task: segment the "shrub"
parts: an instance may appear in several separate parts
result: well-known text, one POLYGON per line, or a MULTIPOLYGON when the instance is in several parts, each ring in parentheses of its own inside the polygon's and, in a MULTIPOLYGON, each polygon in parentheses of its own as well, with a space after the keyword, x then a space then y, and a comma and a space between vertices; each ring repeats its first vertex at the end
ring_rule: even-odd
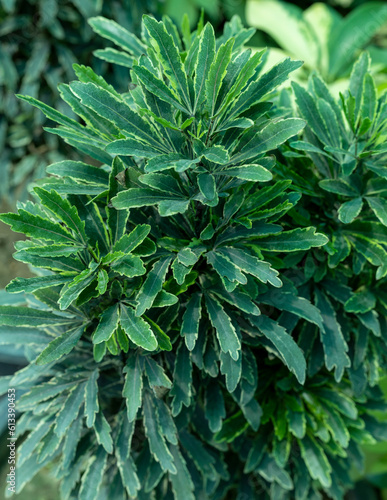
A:
MULTIPOLYGON (((281 54, 302 59, 305 63, 303 67, 296 75, 305 82, 312 70, 317 70, 328 84, 339 90, 345 89, 348 84, 348 79, 353 65, 361 50, 367 47, 371 55, 374 73, 384 72, 386 68, 386 49, 376 46, 374 38, 381 30, 387 19, 387 8, 384 2, 364 2, 360 5, 355 6, 344 18, 334 9, 325 3, 321 2, 315 2, 304 11, 299 7, 288 2, 265 0, 248 0, 246 9, 247 23, 269 34, 280 48, 273 51, 277 58, 281 54), (284 29, 277 29, 280 24, 284 29)), ((379 79, 383 85, 384 81, 383 76, 379 79)), ((350 6, 347 1, 346 7, 350 6)))
POLYGON ((184 26, 182 41, 175 26, 145 16, 143 42, 124 32, 120 33, 143 53, 134 56, 130 92, 121 95, 88 67, 78 71, 79 80, 66 87, 66 100, 84 121, 83 125, 31 98, 25 97, 61 125, 54 132, 95 159, 101 166, 66 160, 47 167, 52 176, 35 183, 35 202, 19 203, 19 213, 2 214, 0 219, 30 238, 17 244, 15 258, 39 269, 38 277, 12 280, 8 292, 23 292, 20 305, 0 305, 4 342, 26 345, 30 364, 2 383, 19 389, 17 434, 25 438, 19 447, 18 492, 39 469, 52 462, 64 499, 174 498, 178 500, 242 498, 321 498, 321 492, 340 500, 351 484, 349 465, 362 463, 361 443, 385 439, 387 429, 372 413, 386 407, 378 382, 380 368, 385 366, 386 306, 383 289, 386 274, 385 181, 384 169, 385 97, 377 98, 366 55, 354 66, 349 93, 336 103, 322 80, 314 74, 308 90, 294 86, 300 118, 293 113, 284 90, 279 101, 274 93, 302 63, 286 59, 263 74, 263 53, 244 49, 252 31, 236 29, 235 19, 217 41, 210 23, 191 32, 184 26), (360 213, 362 196, 371 205, 360 213))

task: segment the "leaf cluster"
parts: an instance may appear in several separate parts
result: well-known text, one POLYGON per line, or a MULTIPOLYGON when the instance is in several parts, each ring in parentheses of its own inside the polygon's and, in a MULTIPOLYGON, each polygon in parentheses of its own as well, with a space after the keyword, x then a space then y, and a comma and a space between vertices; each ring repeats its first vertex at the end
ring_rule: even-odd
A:
POLYGON ((19 203, 18 213, 1 214, 0 219, 29 238, 16 246, 15 258, 35 268, 37 277, 13 280, 7 287, 9 293, 28 293, 27 303, 0 305, 0 342, 25 345, 31 364, 1 382, 5 391, 8 385, 20 389, 18 435, 26 436, 19 450, 19 491, 40 468, 53 461, 63 499, 126 498, 222 499, 238 494, 253 498, 321 498, 321 492, 340 500, 350 486, 349 461, 361 465, 361 444, 385 439, 387 429, 371 413, 386 407, 377 381, 386 362, 386 247, 384 170, 385 96, 378 97, 365 53, 353 68, 349 90, 337 102, 317 73, 312 75, 307 89, 293 83, 295 108, 288 90, 277 90, 302 63, 286 59, 264 73, 264 54, 243 47, 253 34, 236 19, 225 25, 224 35, 217 39, 211 25, 200 22, 192 33, 185 22, 181 37, 175 24, 145 16, 142 40, 100 16, 89 21, 99 33, 113 41, 132 62, 130 91, 121 94, 89 68, 76 66, 78 80, 66 86, 65 100, 83 121, 76 121, 35 99, 22 96, 60 125, 49 130, 95 160, 93 165, 68 159, 46 167, 49 175, 33 185, 34 202, 19 203))

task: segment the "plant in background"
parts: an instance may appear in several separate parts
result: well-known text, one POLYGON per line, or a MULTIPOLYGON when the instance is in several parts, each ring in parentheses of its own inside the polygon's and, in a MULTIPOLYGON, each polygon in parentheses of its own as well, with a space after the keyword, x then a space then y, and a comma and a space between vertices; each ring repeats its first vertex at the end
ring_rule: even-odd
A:
MULTIPOLYGON (((18 401, 19 423, 18 492, 45 464, 52 463, 64 499, 129 498, 222 499, 244 494, 249 498, 320 498, 321 490, 339 500, 350 484, 348 456, 361 461, 360 443, 383 439, 387 429, 371 413, 386 406, 377 385, 378 365, 383 363, 382 321, 379 325, 379 362, 365 343, 379 318, 370 310, 359 310, 354 304, 373 279, 374 270, 365 260, 354 278, 346 258, 331 260, 337 253, 330 228, 338 224, 328 197, 328 211, 321 212, 326 192, 318 186, 319 175, 311 160, 285 144, 300 135, 307 122, 297 117, 283 117, 270 100, 276 90, 301 63, 286 59, 263 74, 263 55, 243 48, 253 32, 241 29, 236 18, 226 25, 223 37, 216 39, 212 25, 200 23, 193 33, 184 22, 182 39, 173 23, 145 16, 142 42, 125 30, 113 31, 111 21, 97 17, 90 24, 125 51, 135 43, 141 54, 133 54, 130 92, 121 94, 88 67, 76 67, 79 80, 62 87, 62 95, 84 124, 71 119, 35 99, 23 97, 60 124, 52 131, 96 160, 93 165, 66 159, 46 168, 51 177, 39 180, 33 188, 34 202, 19 203, 17 214, 2 214, 0 219, 30 239, 17 243, 15 258, 32 265, 39 276, 11 281, 7 292, 27 294, 27 305, 0 305, 0 324, 9 327, 8 342, 26 345, 30 365, 2 381, 2 388, 17 387, 22 394, 18 401), (346 305, 334 304, 329 297, 340 294, 346 305)), ((369 90, 369 75, 360 62, 353 77, 367 81, 367 92, 360 83, 357 98, 364 102, 369 90)), ((372 148, 366 160, 381 168, 372 148)), ((311 97, 313 102, 328 114, 326 105, 311 97)), ((332 100, 320 79, 326 102, 332 100)), ((368 223, 379 228, 371 211, 368 223)), ((311 141, 308 127, 302 145, 311 141)), ((385 276, 381 264, 377 278, 385 276)))
POLYGON ((387 66, 387 57, 385 49, 372 45, 372 39, 383 26, 387 19, 387 7, 384 2, 367 2, 355 8, 344 18, 331 7, 323 3, 315 2, 304 11, 296 5, 275 0, 249 0, 246 7, 246 15, 248 24, 257 28, 270 35, 281 49, 272 49, 276 59, 289 55, 304 60, 304 65, 297 75, 300 80, 305 81, 312 70, 317 70, 325 81, 336 90, 346 89, 351 69, 360 51, 366 47, 370 53, 373 65, 373 73, 384 71, 387 66), (278 29, 279 23, 284 29, 278 29))
MULTIPOLYGON (((1 38, 0 53, 0 112, 3 116, 0 120, 0 199, 12 207, 17 200, 25 200, 28 196, 27 183, 43 175, 47 164, 71 157, 75 160, 85 159, 84 154, 67 147, 54 136, 44 134, 42 126, 46 122, 43 116, 15 98, 17 92, 34 97, 65 113, 66 106, 61 98, 59 82, 72 80, 74 76, 73 64, 90 65, 97 73, 114 82, 116 88, 125 92, 128 87, 128 66, 131 67, 131 57, 118 57, 113 47, 104 47, 99 38, 94 34, 87 21, 91 17, 101 14, 116 20, 127 30, 139 34, 141 27, 141 15, 147 13, 170 16, 181 20, 180 5, 152 0, 125 0, 121 2, 47 0, 3 0, 0 4, 0 34, 1 38), (114 66, 106 64, 114 61, 114 66)), ((206 13, 218 27, 224 16, 229 20, 240 9, 232 5, 210 2, 203 6, 206 13)), ((201 7, 192 2, 190 19, 199 17, 201 7)), ((76 118, 71 111, 68 116, 76 118)))

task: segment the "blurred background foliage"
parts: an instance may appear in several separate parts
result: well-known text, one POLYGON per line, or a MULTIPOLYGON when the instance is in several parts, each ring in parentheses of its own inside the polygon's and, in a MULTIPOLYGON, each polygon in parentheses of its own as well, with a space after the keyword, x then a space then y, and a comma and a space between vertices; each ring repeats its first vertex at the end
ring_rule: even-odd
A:
MULTIPOLYGON (((93 52, 109 45, 94 33, 86 20, 99 14, 115 20, 139 36, 141 17, 145 12, 160 18, 166 14, 179 24, 186 12, 193 27, 202 12, 220 33, 225 22, 238 14, 245 25, 257 27, 258 31, 251 41, 253 47, 271 47, 268 64, 287 55, 304 60, 304 67, 297 76, 299 81, 305 81, 310 72, 316 70, 323 74, 333 88, 339 89, 349 75, 353 61, 365 46, 370 51, 380 91, 387 89, 387 2, 370 2, 366 0, 331 0, 322 3, 300 0, 289 2, 272 0, 0 0, 0 211, 14 208, 16 201, 28 198, 28 182, 44 175, 46 165, 70 157, 74 158, 74 152, 53 134, 45 133, 43 127, 50 125, 40 112, 15 97, 17 93, 30 95, 71 116, 59 98, 58 83, 72 81, 74 77, 73 63, 90 65, 120 91, 128 90, 128 68, 116 66, 97 58, 93 52)), ((387 443, 365 448, 366 460, 363 474, 356 473, 356 488, 347 495, 348 500, 387 500, 387 443)), ((29 270, 12 260, 13 241, 5 226, 0 225, 0 288, 15 276, 28 276, 29 270)), ((58 492, 48 470, 43 470, 15 500, 59 500, 58 492)), ((21 353, 7 350, 0 345, 0 375, 10 374, 24 362, 21 353)), ((0 483, 4 484, 7 471, 4 420, 0 424, 0 483)), ((6 402, 4 398, 0 403, 0 413, 4 415, 6 402)), ((381 384, 387 397, 387 376, 381 384)), ((4 489, 0 488, 0 500, 4 498, 4 489)), ((377 415, 386 420, 387 415, 377 415)))

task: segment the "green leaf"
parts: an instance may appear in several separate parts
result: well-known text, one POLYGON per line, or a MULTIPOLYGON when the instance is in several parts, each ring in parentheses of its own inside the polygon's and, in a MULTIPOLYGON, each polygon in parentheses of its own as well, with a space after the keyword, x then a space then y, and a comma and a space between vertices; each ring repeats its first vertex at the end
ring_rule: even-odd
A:
POLYGON ((118 308, 117 304, 107 308, 102 314, 98 325, 93 335, 93 343, 96 344, 106 341, 108 341, 113 334, 117 327, 119 319, 118 308))
POLYGON ((74 323, 74 319, 70 317, 56 315, 51 312, 38 309, 35 309, 23 306, 4 306, 0 305, 0 325, 2 325, 32 327, 36 327, 40 328, 46 326, 70 325, 74 323))
POLYGON ((208 160, 214 163, 219 164, 224 164, 229 161, 229 154, 227 150, 223 147, 219 145, 216 145, 206 148, 200 150, 200 154, 202 155, 208 160))
POLYGON ((23 209, 20 209, 18 214, 9 213, 0 215, 0 220, 6 224, 10 225, 13 231, 22 233, 33 238, 47 240, 57 243, 67 244, 77 243, 76 239, 72 236, 70 232, 65 229, 59 224, 38 215, 33 215, 23 209))
POLYGON ((194 293, 187 304, 186 309, 184 314, 180 332, 180 335, 184 337, 187 348, 191 351, 194 349, 198 336, 199 328, 199 324, 201 316, 201 297, 202 297, 200 293, 194 293))
POLYGON ((195 93, 195 100, 193 114, 200 107, 204 98, 205 84, 208 73, 215 56, 215 35, 214 30, 211 24, 207 23, 200 37, 200 42, 195 69, 194 87, 195 93))
POLYGON ((81 337, 85 329, 85 325, 81 326, 68 331, 66 331, 52 341, 41 353, 36 360, 36 364, 41 365, 47 364, 57 360, 66 354, 68 354, 74 348, 78 341, 81 337))
POLYGON ((164 471, 169 471, 173 474, 177 473, 173 458, 165 442, 164 436, 162 435, 158 426, 154 407, 150 395, 146 393, 144 396, 143 409, 145 435, 147 436, 150 450, 156 461, 160 463, 160 465, 164 471))
POLYGON ((313 98, 311 94, 300 85, 293 81, 292 85, 298 107, 302 117, 305 119, 309 127, 323 144, 330 144, 328 132, 323 121, 320 116, 315 99, 313 98))
POLYGON ((187 79, 184 67, 178 49, 174 43, 172 36, 168 34, 162 22, 158 22, 153 18, 149 16, 143 16, 143 22, 151 38, 151 43, 155 49, 170 83, 179 96, 182 103, 184 103, 190 113, 192 111, 187 79))
MULTIPOLYGON (((172 91, 163 81, 158 78, 150 71, 146 68, 141 66, 135 66, 133 69, 133 73, 137 76, 140 81, 150 93, 162 100, 168 103, 173 107, 178 109, 184 113, 189 113, 189 110, 186 105, 182 104, 180 101, 172 91)), ((155 120, 157 115, 156 115, 154 116, 155 120)), ((159 119, 161 117, 157 117, 159 119)))
POLYGON ((229 64, 231 60, 232 49, 235 41, 232 37, 218 49, 215 59, 211 64, 205 84, 206 88, 206 104, 209 111, 210 117, 213 117, 215 113, 215 108, 218 95, 229 64))
POLYGON ((347 69, 356 53, 363 48, 378 31, 387 19, 387 9, 383 2, 367 2, 352 11, 349 15, 345 17, 341 23, 340 28, 333 31, 329 39, 329 51, 330 55, 329 66, 329 72, 333 79, 347 69), (353 37, 354 31, 358 32, 358 36, 353 37), (369 26, 366 31, 361 28, 365 26, 369 26))
POLYGON ((71 283, 67 284, 62 288, 58 302, 61 310, 67 309, 79 296, 82 292, 95 278, 95 265, 91 268, 86 269, 79 274, 71 283))
POLYGON ((343 223, 348 224, 352 222, 359 214, 362 208, 363 204, 362 198, 358 197, 344 203, 340 207, 338 211, 338 217, 343 223))
POLYGON ((85 383, 81 383, 71 390, 71 391, 58 414, 56 416, 55 433, 60 437, 64 436, 64 435, 73 421, 77 418, 80 408, 84 401, 85 395, 85 383))
POLYGON ((305 126, 305 122, 303 120, 296 118, 289 118, 276 121, 270 121, 268 125, 261 130, 254 134, 251 133, 248 141, 244 143, 243 148, 230 159, 233 164, 253 158, 268 151, 275 149, 292 137, 300 133, 305 126))
POLYGON ((226 256, 233 264, 237 266, 245 272, 251 274, 264 283, 270 282, 275 287, 282 287, 282 282, 278 277, 278 272, 272 268, 268 262, 262 261, 255 257, 239 249, 225 246, 227 247, 220 247, 218 252, 226 256))
POLYGON ((234 360, 238 359, 241 346, 240 341, 232 324, 230 317, 226 314, 218 300, 207 295, 206 296, 206 305, 211 323, 215 329, 222 351, 226 353, 228 352, 234 360))
POLYGON ((146 270, 140 257, 132 255, 124 255, 124 256, 115 261, 111 265, 111 269, 120 274, 131 278, 136 276, 140 276, 146 273, 146 270))
POLYGON ((134 60, 132 57, 121 51, 111 48, 104 49, 99 49, 94 51, 93 54, 97 57, 108 62, 122 66, 132 68, 134 60))
POLYGON ((190 353, 183 343, 180 343, 177 349, 173 377, 173 385, 169 395, 173 397, 171 408, 172 414, 175 418, 181 411, 183 405, 188 408, 191 402, 192 386, 192 363, 190 353))
POLYGON ((321 181, 320 180, 319 184, 321 188, 327 191, 345 196, 355 197, 359 195, 355 188, 343 179, 325 179, 321 181))
POLYGON ((204 197, 208 199, 209 200, 213 200, 215 197, 217 193, 216 186, 216 184, 214 176, 208 173, 203 173, 205 174, 200 174, 197 179, 199 188, 204 197))
POLYGON ((137 303, 136 316, 141 316, 145 311, 151 307, 158 293, 161 291, 172 257, 168 256, 160 259, 153 265, 152 270, 148 273, 147 277, 136 298, 137 303))
POLYGON ((387 226, 387 202, 384 198, 378 197, 368 197, 367 195, 366 199, 370 207, 383 225, 387 226))
POLYGON ((121 192, 112 199, 113 206, 118 209, 134 208, 138 208, 146 206, 152 206, 166 200, 170 200, 172 202, 178 199, 175 194, 169 194, 150 189, 144 188, 132 188, 121 192))
POLYGON ((196 496, 194 493, 195 489, 192 479, 185 460, 180 452, 178 447, 170 444, 169 449, 173 457, 174 462, 177 472, 176 474, 169 474, 170 479, 175 500, 195 500, 196 496))
POLYGON ((290 252, 310 249, 312 247, 318 247, 323 246, 328 242, 328 238, 324 234, 315 232, 315 228, 310 227, 308 228, 299 228, 260 238, 254 241, 258 247, 264 250, 275 252, 290 252))
POLYGON ((338 383, 343 376, 345 368, 350 366, 350 359, 346 353, 348 350, 348 346, 344 338, 340 325, 337 320, 335 311, 328 297, 317 289, 316 290, 316 306, 320 309, 324 324, 325 333, 321 333, 320 337, 324 348, 325 358, 325 363, 328 370, 335 368, 335 379, 338 383))
POLYGON ((230 417, 224 421, 223 426, 221 430, 215 434, 214 438, 216 442, 223 443, 221 442, 231 443, 239 436, 249 427, 249 423, 245 419, 242 412, 240 411, 234 415, 230 417))
POLYGON ((288 58, 273 67, 267 72, 261 76, 258 80, 252 81, 246 89, 236 98, 225 116, 227 120, 239 116, 261 100, 266 95, 287 80, 289 73, 297 69, 302 65, 302 61, 294 61, 288 58))
POLYGON ((59 194, 52 190, 49 192, 41 188, 37 187, 33 189, 39 197, 42 204, 46 207, 72 230, 76 233, 78 238, 82 244, 87 245, 87 239, 85 231, 85 225, 79 217, 76 207, 70 204, 67 199, 62 199, 59 194))
POLYGON ((211 251, 206 254, 207 261, 215 270, 221 277, 226 277, 230 281, 239 282, 237 283, 246 284, 247 282, 247 278, 241 271, 237 264, 233 263, 233 261, 226 255, 222 255, 220 248, 218 251, 211 251))
POLYGON ((319 481, 323 487, 328 488, 331 486, 331 476, 332 468, 322 448, 312 436, 306 435, 304 438, 298 441, 301 451, 301 455, 305 463, 312 478, 319 481))
POLYGON ((88 19, 88 22, 95 32, 105 38, 112 41, 118 46, 138 58, 141 54, 146 54, 147 50, 146 46, 134 35, 128 31, 119 24, 112 20, 99 16, 88 19))
POLYGON ((116 242, 113 248, 113 252, 119 252, 130 253, 142 243, 148 235, 150 231, 151 227, 145 224, 140 224, 135 227, 135 229, 128 234, 123 235, 120 240, 116 242))
POLYGON ((81 487, 79 493, 79 500, 93 500, 97 497, 103 480, 104 472, 107 462, 107 454, 103 447, 100 445, 96 452, 89 462, 85 472, 82 476, 82 482, 81 487))
POLYGON ((138 355, 133 355, 128 358, 123 372, 126 373, 125 382, 122 394, 125 399, 126 397, 127 415, 129 422, 133 422, 135 420, 138 410, 141 406, 142 398, 142 389, 143 385, 142 376, 142 369, 140 363, 140 359, 138 355))
POLYGON ((154 351, 158 345, 157 340, 148 323, 136 315, 131 307, 126 307, 122 305, 121 307, 120 324, 132 342, 146 350, 150 351, 154 351))
POLYGON ((152 359, 146 356, 145 361, 145 372, 148 378, 149 382, 151 386, 160 387, 165 387, 170 390, 172 383, 171 382, 165 373, 163 368, 152 359))
POLYGON ((71 280, 71 278, 65 276, 50 275, 44 276, 32 278, 16 278, 9 283, 6 288, 8 292, 13 293, 17 293, 23 291, 27 293, 33 292, 40 289, 55 286, 64 284, 71 280))
POLYGON ((346 312, 351 312, 357 314, 361 313, 365 313, 374 309, 376 305, 376 298, 374 294, 367 290, 353 294, 345 303, 344 305, 346 312))
POLYGON ((224 403, 224 399, 219 384, 215 382, 210 384, 206 386, 204 404, 205 411, 205 415, 208 421, 211 432, 215 433, 221 430, 223 420, 226 416, 226 412, 224 403))
POLYGON ((246 313, 254 315, 260 315, 260 311, 258 307, 250 300, 250 296, 237 288, 231 292, 227 292, 219 287, 212 290, 217 296, 246 313))
POLYGON ((102 295, 106 292, 109 281, 109 277, 107 272, 103 269, 98 272, 97 279, 97 285, 96 289, 97 289, 99 294, 102 295))
POLYGON ((89 429, 93 426, 95 419, 95 415, 99 410, 98 389, 98 385, 97 381, 99 376, 99 372, 96 368, 90 375, 85 387, 85 408, 84 412, 86 417, 86 424, 89 429))
POLYGON ((101 212, 97 204, 92 202, 86 203, 82 197, 73 197, 75 198, 70 200, 77 205, 80 217, 85 221, 85 230, 89 240, 90 245, 94 248, 98 247, 101 253, 105 254, 110 252, 109 236, 107 231, 105 222, 102 217, 101 212))
POLYGON ((101 409, 97 414, 95 419, 94 428, 98 444, 102 445, 106 452, 111 454, 113 450, 113 443, 111 435, 111 428, 104 415, 101 409))
POLYGON ((136 138, 137 137, 156 148, 156 150, 160 149, 159 141, 154 137, 151 129, 147 122, 140 117, 140 115, 131 110, 129 106, 122 100, 120 100, 108 91, 92 83, 72 82, 70 86, 72 91, 81 99, 82 104, 93 110, 99 115, 115 124, 122 132, 126 132, 136 138))
POLYGON ((266 182, 272 179, 273 176, 272 173, 265 168, 258 164, 252 164, 250 165, 243 165, 238 167, 234 167, 228 168, 217 173, 221 175, 226 175, 236 177, 244 180, 256 182, 266 182))
POLYGON ((280 357, 286 365, 295 375, 298 381, 303 385, 305 381, 306 371, 306 363, 303 353, 296 343, 283 327, 267 316, 262 315, 258 317, 254 316, 249 318, 252 324, 257 327, 262 334, 271 341, 278 351, 280 357))
POLYGON ((69 177, 76 180, 81 180, 88 183, 93 183, 106 186, 108 182, 109 176, 107 172, 101 168, 89 165, 80 161, 64 160, 64 161, 53 163, 46 168, 47 173, 61 177, 69 177))

